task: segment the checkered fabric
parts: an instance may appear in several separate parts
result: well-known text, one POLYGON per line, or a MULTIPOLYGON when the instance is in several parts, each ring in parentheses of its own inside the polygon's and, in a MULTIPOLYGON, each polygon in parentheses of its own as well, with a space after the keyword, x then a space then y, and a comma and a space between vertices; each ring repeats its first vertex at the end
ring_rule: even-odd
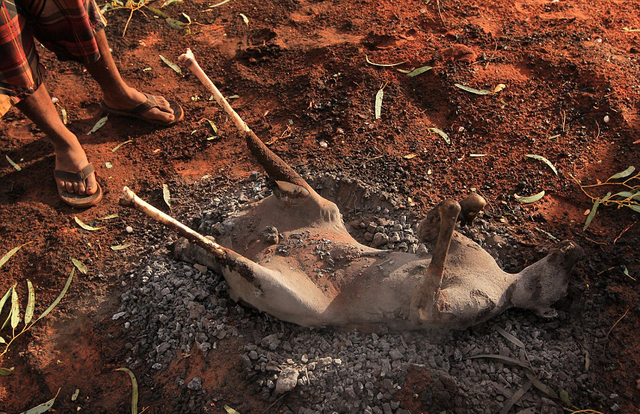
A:
POLYGON ((93 63, 100 58, 98 47, 94 36, 96 32, 104 28, 106 23, 94 0, 0 0, 0 95, 9 96, 14 103, 34 93, 42 82, 44 71, 38 59, 36 39, 53 52, 62 60, 71 60, 83 63, 93 63))

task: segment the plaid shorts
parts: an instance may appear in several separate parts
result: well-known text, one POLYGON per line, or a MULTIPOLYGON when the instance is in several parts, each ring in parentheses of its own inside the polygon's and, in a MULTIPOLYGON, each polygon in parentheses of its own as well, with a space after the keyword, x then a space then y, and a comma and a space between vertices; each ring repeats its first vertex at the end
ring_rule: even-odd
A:
POLYGON ((10 96, 13 104, 34 93, 42 82, 44 71, 38 59, 36 39, 53 52, 62 60, 71 60, 83 63, 93 63, 100 58, 95 33, 105 27, 106 23, 94 0, 0 0, 0 95, 10 96))

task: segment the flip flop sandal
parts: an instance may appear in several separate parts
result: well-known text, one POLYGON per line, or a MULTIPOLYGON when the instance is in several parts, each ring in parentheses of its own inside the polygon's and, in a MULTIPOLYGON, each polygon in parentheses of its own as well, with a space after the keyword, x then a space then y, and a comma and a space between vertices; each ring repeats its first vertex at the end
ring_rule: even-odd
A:
POLYGON ((148 101, 142 103, 135 107, 129 110, 120 110, 108 107, 103 99, 101 102, 101 106, 104 111, 111 114, 138 119, 154 125, 167 126, 173 125, 182 120, 184 116, 183 108, 176 102, 171 100, 167 100, 174 115, 174 121, 170 122, 164 122, 146 117, 142 114, 152 109, 157 108, 164 112, 164 110, 159 104, 154 96, 146 93, 144 94, 148 101))
MULTIPOLYGON (((62 201, 73 207, 80 208, 85 208, 93 206, 97 204, 102 200, 103 192, 100 185, 96 182, 97 186, 97 190, 94 194, 86 195, 71 193, 58 187, 58 192, 62 201)), ((89 175, 95 171, 94 166, 90 163, 77 173, 73 173, 65 171, 57 170, 54 171, 54 176, 59 179, 66 181, 84 183, 86 189, 86 180, 89 175)))

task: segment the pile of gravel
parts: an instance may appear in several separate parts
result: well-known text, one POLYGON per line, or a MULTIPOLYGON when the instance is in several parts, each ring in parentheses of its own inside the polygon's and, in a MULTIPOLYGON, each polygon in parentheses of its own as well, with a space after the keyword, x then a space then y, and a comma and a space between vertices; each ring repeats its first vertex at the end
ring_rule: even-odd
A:
MULTIPOLYGON (((253 385, 248 392, 267 402, 274 402, 284 393, 290 394, 278 412, 307 413, 350 413, 405 414, 410 412, 451 410, 456 413, 499 413, 506 406, 514 404, 510 412, 537 413, 563 413, 561 400, 599 402, 617 410, 616 396, 598 392, 591 375, 585 370, 588 358, 582 331, 566 310, 560 309, 558 318, 551 321, 540 319, 527 312, 510 311, 480 326, 434 338, 420 332, 339 332, 329 329, 309 329, 282 322, 235 303, 229 299, 223 277, 196 265, 178 262, 159 250, 130 274, 120 309, 112 318, 123 325, 131 354, 128 364, 134 369, 143 366, 162 371, 176 357, 197 347, 206 355, 217 350, 220 342, 236 336, 242 345, 238 357, 244 368, 242 375, 253 385), (545 385, 558 394, 558 399, 551 398, 545 385), (517 399, 520 390, 527 391, 517 399)), ((352 194, 362 193, 361 200, 341 205, 338 195, 337 200, 356 239, 370 245, 381 237, 389 239, 378 247, 409 251, 426 249, 415 237, 417 218, 401 208, 392 211, 396 202, 371 185, 352 183, 352 194)), ((201 232, 210 233, 217 223, 246 206, 249 201, 259 200, 269 194, 266 184, 256 173, 251 180, 236 192, 217 190, 210 205, 196 222, 201 232)), ((506 229, 481 220, 467 234, 483 245, 509 270, 523 266, 515 260, 517 250, 506 229)), ((178 404, 174 412, 201 412, 215 397, 207 393, 207 385, 200 377, 186 378, 182 375, 173 380, 189 393, 189 409, 178 404)), ((335 192, 339 181, 335 176, 316 185, 322 194, 335 192)))

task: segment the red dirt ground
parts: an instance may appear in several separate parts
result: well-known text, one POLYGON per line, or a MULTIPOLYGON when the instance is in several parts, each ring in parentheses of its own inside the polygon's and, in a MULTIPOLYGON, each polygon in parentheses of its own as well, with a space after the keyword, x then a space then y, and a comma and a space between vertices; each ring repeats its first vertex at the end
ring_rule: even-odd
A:
MULTIPOLYGON (((125 37, 121 37, 129 12, 109 11, 107 34, 123 76, 138 88, 176 98, 186 110, 186 120, 173 128, 159 129, 113 116, 95 135, 85 135, 101 116, 98 88, 79 65, 59 62, 43 49, 42 56, 48 71, 47 88, 69 115, 69 127, 76 132, 97 169, 107 196, 99 206, 82 212, 61 204, 54 187, 52 146, 15 108, 0 120, 0 150, 23 167, 16 172, 3 157, 0 161, 0 256, 21 243, 30 242, 0 270, 0 295, 16 282, 25 308, 26 278, 35 284, 39 312, 58 295, 72 267, 71 257, 84 261, 90 274, 77 276, 64 300, 49 317, 18 341, 0 361, 1 367, 16 367, 12 375, 0 379, 0 411, 18 412, 49 399, 61 388, 57 411, 103 413, 127 412, 130 399, 127 375, 113 370, 126 364, 127 350, 119 329, 109 318, 117 307, 122 278, 146 251, 140 216, 123 212, 116 202, 125 184, 160 206, 162 183, 186 187, 206 174, 241 181, 257 168, 228 119, 214 105, 193 76, 179 76, 159 60, 160 54, 175 62, 187 46, 193 49, 201 65, 226 96, 237 95, 231 104, 271 148, 294 166, 307 164, 319 171, 336 164, 352 170, 374 168, 390 180, 390 189, 414 200, 416 210, 423 212, 443 198, 476 188, 493 204, 517 204, 512 194, 529 195, 545 190, 548 196, 526 208, 527 220, 505 217, 524 246, 544 246, 552 243, 543 230, 559 238, 575 239, 587 250, 587 257, 578 267, 572 289, 575 295, 609 295, 605 306, 597 310, 599 326, 609 335, 608 355, 592 355, 591 374, 600 377, 604 388, 619 393, 623 413, 639 412, 640 402, 639 290, 640 266, 638 214, 629 209, 601 208, 587 232, 582 229, 590 202, 571 177, 592 184, 632 165, 640 168, 640 67, 640 2, 619 0, 407 1, 336 0, 232 1, 212 9, 209 1, 193 0, 162 9, 173 18, 183 20, 183 11, 194 21, 188 32, 176 30, 147 10, 134 13, 125 37), (407 70, 429 64, 435 69, 415 77, 365 63, 365 56, 377 63, 406 62, 398 68, 407 70), (503 83, 504 91, 480 97, 454 87, 455 83, 490 90, 503 83), (374 94, 385 86, 381 120, 374 119, 374 94), (559 169, 556 177, 545 164, 524 157, 529 153, 544 155, 559 169), (107 228, 89 233, 76 225, 72 217, 107 228), (206 140, 212 133, 204 118, 212 119, 220 129, 218 140, 206 140), (108 246, 127 242, 137 247, 115 253, 108 246), (429 130, 433 126, 448 132, 451 145, 429 130), (95 220, 118 211, 121 217, 104 223, 95 220), (69 400, 76 387, 82 391, 75 404, 69 400), (133 140, 113 153, 114 146, 133 140)), ((230 339, 207 364, 221 402, 206 412, 223 412, 223 404, 243 401, 244 414, 269 409, 243 392, 234 345, 230 339)), ((179 391, 173 383, 145 374, 141 379, 140 403, 150 413, 170 412, 172 396, 179 391)), ((173 213, 179 217, 191 200, 186 196, 177 200, 173 213)), ((591 190, 602 196, 609 188, 591 190)), ((190 360, 192 370, 202 360, 190 360)))

